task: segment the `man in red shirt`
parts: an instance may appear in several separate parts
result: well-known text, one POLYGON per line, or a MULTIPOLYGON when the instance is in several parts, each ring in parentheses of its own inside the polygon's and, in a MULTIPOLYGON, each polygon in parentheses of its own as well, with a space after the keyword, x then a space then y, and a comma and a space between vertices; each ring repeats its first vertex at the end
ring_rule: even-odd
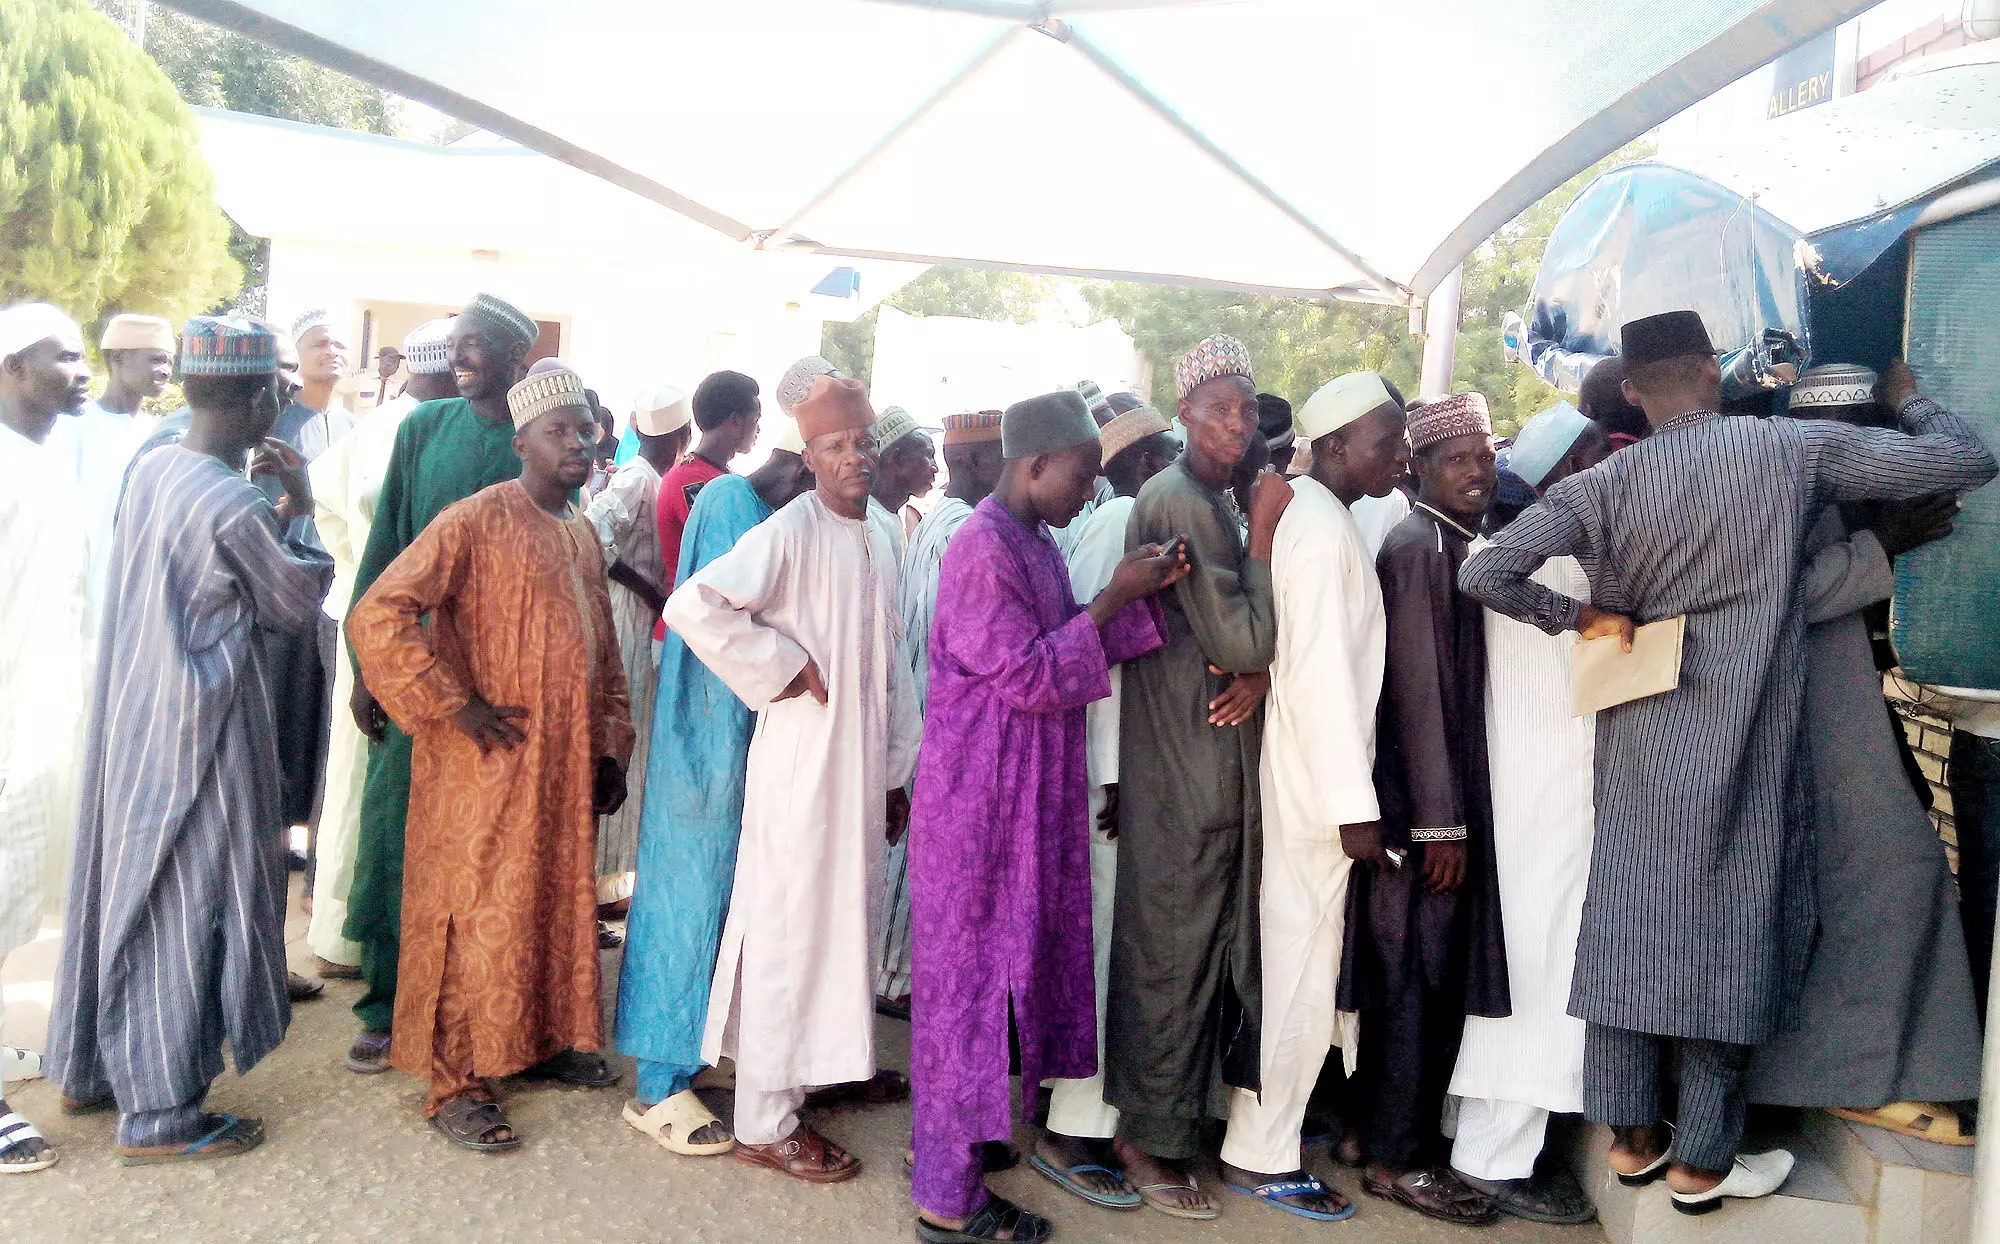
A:
POLYGON ((727 473, 730 459, 753 448, 758 435, 761 412, 760 392, 755 379, 735 371, 720 371, 707 376, 696 389, 692 400, 693 418, 701 438, 692 453, 670 468, 662 479, 656 514, 662 557, 670 579, 677 581, 682 537, 693 501, 706 483, 727 473))

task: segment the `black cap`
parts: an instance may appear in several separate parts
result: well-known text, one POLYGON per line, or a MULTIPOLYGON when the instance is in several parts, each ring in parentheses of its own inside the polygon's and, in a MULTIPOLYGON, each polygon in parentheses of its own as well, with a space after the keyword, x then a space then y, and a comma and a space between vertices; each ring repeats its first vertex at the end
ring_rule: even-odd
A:
POLYGON ((1277 395, 1260 392, 1257 396, 1259 412, 1259 431, 1268 446, 1274 451, 1293 442, 1295 435, 1293 421, 1293 410, 1289 401, 1277 395))
POLYGON ((1715 356, 1715 351, 1699 315, 1694 310, 1681 310, 1651 316, 1626 322, 1620 329, 1621 351, 1627 374, 1640 367, 1663 360, 1694 355, 1715 356))

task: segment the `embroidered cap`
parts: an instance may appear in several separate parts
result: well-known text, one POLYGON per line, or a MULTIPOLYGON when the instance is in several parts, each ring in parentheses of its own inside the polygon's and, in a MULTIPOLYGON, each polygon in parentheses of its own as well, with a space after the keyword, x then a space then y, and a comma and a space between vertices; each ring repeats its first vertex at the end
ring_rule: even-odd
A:
POLYGON ((1486 401, 1483 395, 1475 391, 1455 394, 1433 400, 1410 412, 1408 428, 1412 452, 1457 436, 1481 434, 1491 435, 1492 427, 1486 401))
POLYGON ((1179 360, 1175 369, 1178 396, 1183 399, 1202 384, 1219 377, 1238 376, 1254 381, 1247 348, 1236 338, 1221 333, 1205 338, 1179 360))
POLYGON ((814 381, 820 377, 838 375, 838 369, 830 362, 817 354, 798 359, 787 369, 776 388, 774 396, 781 410, 788 415, 795 415, 796 409, 811 392, 814 381))
POLYGON ((565 367, 555 367, 529 375, 510 389, 507 395, 508 406, 517 432, 541 416, 566 407, 574 407, 588 412, 592 410, 581 376, 565 367))
POLYGON ((493 330, 508 344, 533 345, 539 334, 539 327, 532 318, 508 302, 488 293, 480 293, 462 310, 461 315, 475 320, 493 330))
POLYGON ((1832 412, 1842 407, 1872 404, 1878 375, 1871 369, 1851 364, 1834 363, 1815 366, 1806 371, 1792 388, 1788 400, 1788 409, 1791 413, 1809 416, 1832 412))
POLYGON ((183 376, 232 376, 274 373, 278 367, 278 337, 268 327, 238 316, 198 316, 188 321, 181 333, 180 370, 183 376))
POLYGON ((427 374, 442 374, 449 371, 449 339, 452 322, 450 318, 439 318, 420 324, 405 336, 402 347, 406 368, 412 375, 427 374))

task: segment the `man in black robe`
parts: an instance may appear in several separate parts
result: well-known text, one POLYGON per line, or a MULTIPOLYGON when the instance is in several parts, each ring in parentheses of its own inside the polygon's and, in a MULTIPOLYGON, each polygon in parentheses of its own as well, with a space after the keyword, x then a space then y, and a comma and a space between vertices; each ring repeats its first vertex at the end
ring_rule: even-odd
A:
POLYGON ((1493 850, 1486 742, 1484 621, 1480 604, 1456 590, 1457 573, 1497 488, 1497 469, 1483 396, 1466 392, 1412 410, 1409 429, 1419 489, 1415 510, 1386 537, 1377 559, 1389 630, 1379 723, 1376 779, 1382 814, 1379 827, 1342 828, 1343 848, 1358 863, 1351 884, 1339 1006, 1360 1013, 1360 1058, 1356 1086, 1367 1165, 1363 1189, 1444 1221, 1478 1225, 1496 1216, 1492 1202, 1451 1172, 1439 1122, 1467 1014, 1502 1017, 1510 1012, 1493 850))

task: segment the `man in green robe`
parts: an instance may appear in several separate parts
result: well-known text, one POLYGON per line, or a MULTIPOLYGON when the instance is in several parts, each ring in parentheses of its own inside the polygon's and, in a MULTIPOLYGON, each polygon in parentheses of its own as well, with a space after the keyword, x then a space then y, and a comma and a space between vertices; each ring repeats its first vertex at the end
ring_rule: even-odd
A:
POLYGON ((1148 1205, 1177 1218, 1214 1219, 1220 1208, 1189 1171, 1213 1080, 1255 1091, 1259 1084, 1260 996, 1259 905, 1262 852, 1259 776, 1263 701, 1277 637, 1270 562, 1275 527, 1292 495, 1281 478, 1267 471, 1256 478, 1246 535, 1231 486, 1246 449, 1258 432, 1258 403, 1246 351, 1234 338, 1213 335, 1178 363, 1179 415, 1189 437, 1185 455, 1141 488, 1126 530, 1126 548, 1184 540, 1191 573, 1160 599, 1166 613, 1168 645, 1123 667, 1117 824, 1120 858, 1115 894, 1104 1038, 1105 1099, 1122 1113, 1114 1151, 1148 1205))
MULTIPOLYGON (((522 466, 512 446, 515 429, 505 395, 521 377, 538 328, 530 317, 498 298, 482 293, 456 317, 449 340, 450 365, 461 396, 419 404, 399 426, 366 548, 357 566, 354 599, 357 603, 391 562, 402 553, 443 509, 491 485, 517 478, 522 466)), ((412 740, 386 715, 357 676, 351 705, 358 727, 371 741, 361 808, 355 868, 344 935, 362 946, 361 971, 369 988, 354 1009, 362 1029, 345 1060, 349 1069, 365 1075, 386 1071, 399 953, 405 822, 410 795, 412 740)))

